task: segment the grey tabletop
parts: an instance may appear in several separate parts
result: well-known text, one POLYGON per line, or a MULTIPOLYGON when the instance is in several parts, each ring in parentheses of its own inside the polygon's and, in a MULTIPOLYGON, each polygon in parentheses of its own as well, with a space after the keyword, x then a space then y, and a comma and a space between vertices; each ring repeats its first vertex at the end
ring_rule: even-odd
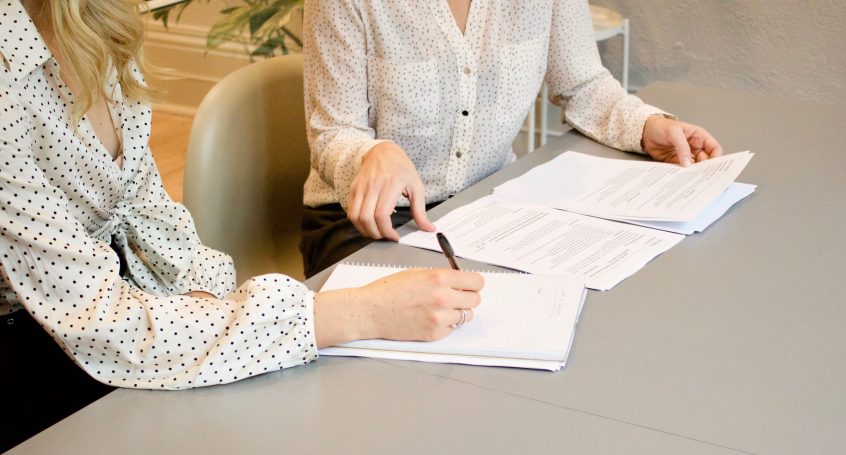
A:
MULTIPOLYGON (((758 190, 705 232, 691 236, 610 291, 589 293, 567 367, 556 373, 514 369, 324 357, 313 365, 270 374, 231 385, 179 392, 117 390, 14 449, 11 453, 336 453, 661 453, 710 454, 845 453, 846 449, 846 246, 844 239, 846 178, 846 106, 818 105, 693 86, 661 83, 640 92, 641 97, 691 122, 707 126, 728 152, 750 149, 757 154, 738 180, 759 185, 758 190)), ((568 150, 621 158, 639 158, 603 147, 572 131, 434 209, 433 218, 490 192, 492 187, 568 150)), ((377 242, 355 254, 351 260, 411 265, 444 266, 443 256, 386 242, 377 242)), ((318 289, 328 274, 322 273, 307 282, 318 289)))

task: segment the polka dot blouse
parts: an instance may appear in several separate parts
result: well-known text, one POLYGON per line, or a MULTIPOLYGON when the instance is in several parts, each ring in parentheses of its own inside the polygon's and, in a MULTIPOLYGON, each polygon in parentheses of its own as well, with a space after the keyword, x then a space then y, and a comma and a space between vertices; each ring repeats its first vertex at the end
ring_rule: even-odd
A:
POLYGON ((600 63, 587 0, 529 0, 513 1, 473 0, 465 32, 461 33, 445 0, 400 1, 386 0, 341 0, 306 2, 304 26, 307 124, 311 153, 312 169, 305 186, 304 204, 311 206, 339 202, 346 208, 350 185, 359 170, 362 155, 381 140, 391 140, 401 146, 412 160, 426 188, 426 202, 441 201, 488 176, 515 159, 511 146, 545 79, 548 84, 551 101, 563 108, 563 120, 597 141, 622 150, 639 151, 645 117, 662 112, 627 94, 600 63))
POLYGON ((300 283, 279 274, 252 278, 236 290, 233 263, 228 256, 200 245, 189 212, 166 195, 148 147, 151 114, 149 106, 123 97, 113 72, 105 92, 111 94, 111 114, 122 138, 124 165, 119 167, 100 143, 85 117, 75 129, 70 125, 69 110, 74 98, 61 79, 59 68, 18 0, 0 0, 0 235, 0 315, 25 308, 84 370, 101 382, 121 387, 177 389, 225 383, 286 367, 307 363, 317 358, 313 319, 313 294, 300 283), (207 291, 220 299, 201 299, 179 295, 191 291, 207 291), (125 260, 126 270, 120 276, 118 251, 125 260))

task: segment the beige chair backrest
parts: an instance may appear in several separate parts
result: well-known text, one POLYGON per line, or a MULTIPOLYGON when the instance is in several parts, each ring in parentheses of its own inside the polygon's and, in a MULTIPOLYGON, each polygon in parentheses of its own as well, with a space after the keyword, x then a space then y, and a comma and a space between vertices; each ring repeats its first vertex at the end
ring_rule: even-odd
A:
POLYGON ((299 247, 303 186, 309 170, 309 150, 305 131, 302 56, 289 55, 253 63, 230 74, 213 87, 200 105, 192 127, 185 170, 184 203, 192 213, 201 239, 208 246, 230 254, 234 258, 239 283, 255 275, 274 272, 284 273, 298 279, 304 277, 299 247))

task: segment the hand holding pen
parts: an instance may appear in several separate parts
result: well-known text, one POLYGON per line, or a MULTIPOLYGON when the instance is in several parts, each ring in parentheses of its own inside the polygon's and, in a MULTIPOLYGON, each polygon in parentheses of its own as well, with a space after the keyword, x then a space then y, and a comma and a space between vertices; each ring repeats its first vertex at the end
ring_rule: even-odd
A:
POLYGON ((442 251, 445 256, 450 264, 451 268, 454 270, 460 270, 456 260, 454 251, 445 235, 439 231, 436 235, 442 251))
MULTIPOLYGON (((453 270, 460 270, 455 257, 455 253, 446 236, 439 231, 436 235, 440 246, 443 253, 447 259, 450 265, 453 270)), ((456 323, 451 324, 449 327, 455 329, 465 324, 468 320, 468 312, 473 310, 466 310, 462 308, 455 308, 460 311, 460 320, 456 323)))

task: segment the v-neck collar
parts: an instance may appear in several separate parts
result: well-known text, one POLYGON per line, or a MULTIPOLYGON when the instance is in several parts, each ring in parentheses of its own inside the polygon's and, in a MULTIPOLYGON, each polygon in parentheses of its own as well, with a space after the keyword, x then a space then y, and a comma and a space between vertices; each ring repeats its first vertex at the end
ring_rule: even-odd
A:
MULTIPOLYGON (((112 158, 111 153, 105 146, 97 135, 89 117, 86 115, 80 119, 80 130, 87 136, 85 139, 93 144, 93 148, 97 150, 99 159, 109 168, 113 170, 122 179, 125 170, 126 160, 124 156, 123 167, 118 163, 116 159, 112 158)), ((119 103, 115 103, 107 101, 108 107, 114 128, 120 139, 120 148, 118 157, 125 154, 125 139, 119 115, 116 111, 120 109, 119 103)))
MULTIPOLYGON (((114 159, 112 161, 123 176, 126 167, 127 135, 124 126, 125 106, 122 91, 117 79, 116 69, 112 66, 107 83, 106 93, 108 93, 106 101, 113 127, 120 141, 118 155, 118 157, 122 157, 123 166, 114 159)), ((107 157, 111 158, 111 154, 107 152, 107 157)))
MULTIPOLYGON (((6 2, 0 2, 0 13, 9 20, 0 22, 0 64, 6 65, 8 71, 12 73, 15 81, 21 81, 41 65, 52 65, 52 71, 61 87, 63 94, 69 102, 73 102, 75 97, 61 77, 61 67, 25 10, 19 0, 13 0, 6 2), (20 52, 16 46, 21 46, 17 43, 29 43, 29 52, 20 52)), ((106 99, 112 124, 121 141, 121 152, 124 156, 124 165, 120 166, 111 158, 111 154, 104 146, 95 132, 87 115, 82 116, 77 134, 83 134, 87 137, 81 139, 91 143, 102 156, 102 161, 111 161, 109 168, 116 172, 117 176, 122 179, 125 173, 127 160, 125 156, 127 137, 123 122, 123 103, 121 90, 117 80, 116 69, 112 66, 106 82, 105 92, 113 95, 106 99)))
POLYGON ((479 22, 487 5, 485 0, 472 0, 470 7, 464 33, 462 33, 454 16, 449 7, 447 0, 429 0, 428 4, 440 27, 446 36, 454 46, 461 47, 475 48, 473 44, 478 42, 480 29, 479 22))
MULTIPOLYGON (((123 122, 123 103, 121 87, 117 82, 116 68, 111 67, 104 90, 106 94, 106 102, 113 128, 120 139, 120 155, 123 155, 123 166, 119 165, 112 157, 110 153, 97 135, 86 112, 80 119, 76 133, 80 139, 92 144, 99 161, 103 162, 105 166, 113 172, 119 180, 123 180, 126 172, 126 163, 127 137, 123 122)), ((51 61, 54 66, 54 73, 58 79, 57 83, 61 84, 63 94, 71 103, 75 101, 75 96, 71 91, 68 85, 61 78, 61 65, 52 57, 51 61)))

